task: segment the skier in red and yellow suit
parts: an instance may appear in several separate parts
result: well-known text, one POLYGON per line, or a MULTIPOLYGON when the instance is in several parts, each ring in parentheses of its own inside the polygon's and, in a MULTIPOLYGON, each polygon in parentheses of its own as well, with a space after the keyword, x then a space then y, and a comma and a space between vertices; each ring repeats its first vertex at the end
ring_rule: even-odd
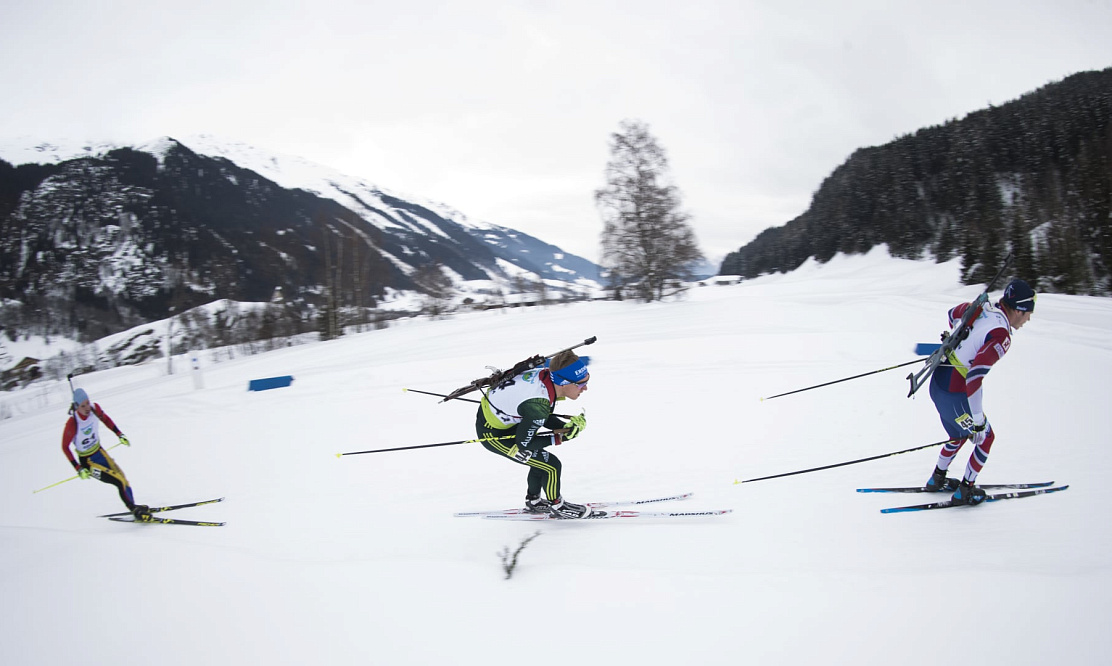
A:
POLYGON ((103 422, 119 439, 120 443, 129 446, 129 442, 116 425, 97 403, 91 403, 85 389, 74 390, 72 414, 66 423, 62 438, 62 451, 82 479, 94 478, 117 487, 120 498, 138 520, 147 520, 150 516, 147 506, 135 503, 133 490, 121 469, 102 447, 99 432, 99 424, 103 422))

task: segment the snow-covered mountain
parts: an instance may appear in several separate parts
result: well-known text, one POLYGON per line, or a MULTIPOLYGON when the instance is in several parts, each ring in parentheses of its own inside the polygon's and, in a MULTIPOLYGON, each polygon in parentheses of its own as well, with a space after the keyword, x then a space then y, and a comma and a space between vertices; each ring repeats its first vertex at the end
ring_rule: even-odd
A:
MULTIPOLYGON (((494 250, 497 255, 522 270, 533 273, 530 277, 553 281, 556 288, 563 288, 562 282, 576 284, 584 288, 595 288, 599 279, 599 267, 593 263, 534 237, 504 226, 473 219, 446 204, 390 190, 300 157, 269 152, 243 143, 218 139, 210 135, 193 135, 180 142, 200 154, 227 159, 239 166, 258 173, 287 189, 302 189, 332 200, 360 214, 377 227, 423 230, 444 237, 448 237, 435 221, 427 216, 427 212, 456 224, 494 250)), ((149 145, 149 152, 167 149, 171 140, 163 138, 149 145)), ((514 277, 521 274, 512 268, 505 267, 514 277)))
POLYGON ((447 205, 397 194, 364 180, 297 157, 274 154, 240 143, 199 136, 179 140, 167 137, 137 145, 19 141, 0 146, 0 296, 41 311, 45 306, 79 330, 84 320, 96 320, 103 334, 218 298, 246 301, 271 301, 277 293, 304 318, 325 307, 366 306, 386 307, 390 302, 412 302, 399 295, 440 291, 440 298, 482 301, 525 290, 560 297, 581 296, 599 288, 599 266, 534 237, 496 224, 474 220, 447 205))

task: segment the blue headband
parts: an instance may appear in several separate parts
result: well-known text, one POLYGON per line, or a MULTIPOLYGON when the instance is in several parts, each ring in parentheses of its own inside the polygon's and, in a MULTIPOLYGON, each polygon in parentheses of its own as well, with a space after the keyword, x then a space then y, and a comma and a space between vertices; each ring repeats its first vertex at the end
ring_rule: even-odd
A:
POLYGON ((556 385, 565 385, 571 383, 575 383, 579 381, 588 374, 587 366, 583 359, 578 359, 571 364, 559 370, 551 371, 551 375, 556 385))

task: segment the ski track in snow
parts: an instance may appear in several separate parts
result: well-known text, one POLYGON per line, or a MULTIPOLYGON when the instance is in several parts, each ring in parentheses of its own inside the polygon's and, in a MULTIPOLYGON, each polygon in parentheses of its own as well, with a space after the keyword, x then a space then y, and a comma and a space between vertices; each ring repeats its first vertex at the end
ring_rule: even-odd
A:
MULTIPOLYGON (((925 389, 909 401, 905 368, 765 402, 759 398, 909 361, 916 342, 936 342, 948 308, 980 290, 958 284, 958 265, 896 260, 879 250, 729 286, 692 289, 686 301, 648 304, 600 302, 402 321, 390 328, 205 366, 201 391, 188 372, 167 376, 164 361, 76 377, 133 442, 112 451, 143 503, 164 504, 226 496, 224 503, 176 511, 174 517, 228 522, 219 528, 114 523, 95 516, 120 509, 112 486, 76 480, 34 495, 34 490, 72 474, 59 448, 68 392, 64 381, 0 395, 0 401, 34 401, 37 408, 0 422, 0 586, 7 601, 0 664, 171 664, 610 664, 934 664, 949 654, 977 664, 1101 663, 1112 652, 1109 560, 1110 526, 1094 509, 1107 505, 1112 458, 1102 420, 1111 363, 1112 300, 1041 294, 1035 315, 985 382, 985 407, 998 436, 981 482, 1059 481, 1068 492, 971 508, 885 516, 878 510, 912 496, 859 495, 855 487, 922 484, 933 467, 937 448, 820 472, 740 485, 733 481, 819 466, 940 441, 945 436, 925 389), (631 499, 694 491, 681 510, 731 508, 731 515, 688 520, 553 524, 454 518, 455 511, 516 507, 524 493, 525 470, 471 445, 336 458, 335 453, 471 438, 476 406, 401 391, 405 387, 444 393, 501 366, 577 343, 593 334, 591 385, 580 401, 559 404, 562 414, 586 409, 589 426, 580 438, 552 450, 564 461, 564 494, 572 501, 631 499), (507 581, 497 554, 539 531, 507 581), (289 388, 247 393, 249 379, 290 374, 296 378, 289 388)), ((969 452, 964 449, 951 469, 960 475, 969 452)))

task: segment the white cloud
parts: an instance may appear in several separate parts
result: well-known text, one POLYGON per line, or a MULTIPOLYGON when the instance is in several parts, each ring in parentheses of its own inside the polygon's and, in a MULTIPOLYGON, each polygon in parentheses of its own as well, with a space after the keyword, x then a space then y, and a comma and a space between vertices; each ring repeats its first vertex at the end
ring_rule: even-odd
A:
POLYGON ((718 257, 746 242, 765 227, 783 224, 803 211, 822 179, 855 150, 1007 100, 1071 74, 1112 65, 1112 5, 1097 0, 1056 2, 951 1, 924 3, 853 2, 557 2, 322 2, 151 3, 128 1, 107 5, 78 2, 8 3, 0 12, 0 73, 7 95, 0 111, 0 139, 16 136, 145 142, 161 135, 215 134, 318 162, 391 189, 450 204, 470 217, 520 229, 588 258, 597 258, 600 224, 591 193, 602 184, 609 135, 625 117, 646 121, 672 159, 673 173, 707 255, 718 257))

